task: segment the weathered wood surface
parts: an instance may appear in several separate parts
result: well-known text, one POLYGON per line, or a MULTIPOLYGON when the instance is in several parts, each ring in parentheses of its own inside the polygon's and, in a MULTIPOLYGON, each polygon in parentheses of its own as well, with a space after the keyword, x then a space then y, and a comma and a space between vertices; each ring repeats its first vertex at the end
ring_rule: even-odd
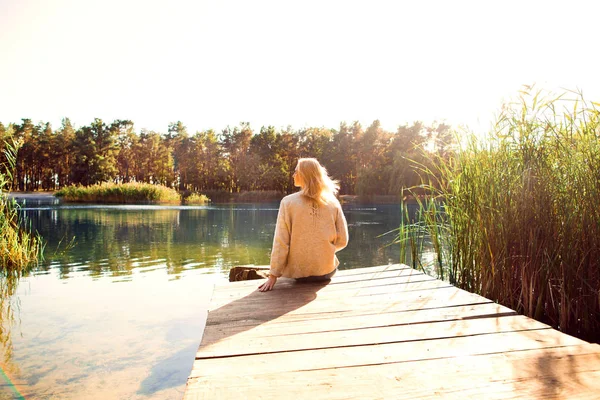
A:
POLYGON ((273 291, 265 293, 256 291, 259 281, 236 282, 216 287, 211 302, 206 328, 186 388, 185 399, 249 399, 253 398, 364 399, 384 398, 405 399, 437 398, 462 399, 553 399, 600 399, 600 347, 559 332, 540 322, 518 315, 512 310, 401 265, 392 265, 338 272, 329 284, 299 284, 292 280, 280 279, 273 291))

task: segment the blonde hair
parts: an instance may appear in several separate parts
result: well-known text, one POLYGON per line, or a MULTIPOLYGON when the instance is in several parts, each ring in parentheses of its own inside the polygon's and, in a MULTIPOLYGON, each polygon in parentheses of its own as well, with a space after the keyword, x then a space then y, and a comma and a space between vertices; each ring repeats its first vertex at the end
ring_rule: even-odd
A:
POLYGON ((314 158, 299 158, 298 163, 297 171, 302 181, 302 188, 301 193, 321 204, 327 204, 329 201, 334 200, 339 190, 339 185, 338 181, 333 180, 329 177, 326 169, 314 158))

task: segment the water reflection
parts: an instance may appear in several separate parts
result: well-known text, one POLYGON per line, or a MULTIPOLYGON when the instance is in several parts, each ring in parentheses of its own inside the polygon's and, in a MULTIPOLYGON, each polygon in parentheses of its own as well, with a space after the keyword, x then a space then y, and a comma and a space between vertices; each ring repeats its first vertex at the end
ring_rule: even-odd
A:
MULTIPOLYGON (((193 360, 188 356, 197 352, 198 348, 198 344, 194 343, 183 348, 167 358, 156 363, 152 368, 149 375, 141 382, 140 387, 136 393, 142 395, 151 395, 157 392, 168 388, 181 386, 181 382, 186 382, 193 365, 193 360)), ((197 331, 195 333, 197 338, 197 331)))
MULTIPOLYGON (((37 273, 43 273, 53 268, 59 269, 61 279, 68 279, 72 273, 84 272, 93 277, 109 276, 120 277, 131 275, 135 269, 143 272, 165 267, 169 274, 177 275, 186 269, 211 268, 217 271, 228 270, 231 266, 250 264, 261 265, 268 264, 277 212, 277 204, 271 205, 258 205, 193 208, 168 208, 119 206, 90 208, 82 206, 37 208, 25 208, 24 212, 34 228, 48 240, 47 249, 55 249, 62 242, 75 237, 75 248, 67 254, 48 257, 37 273)), ((397 249, 383 247, 392 237, 376 239, 376 235, 397 227, 398 219, 393 212, 394 206, 346 208, 352 245, 340 254, 342 269, 397 262, 397 249)))
POLYGON ((20 277, 19 275, 10 274, 6 276, 2 274, 0 277, 0 346, 3 350, 3 357, 2 361, 3 369, 14 372, 15 368, 12 362, 12 348, 11 331, 15 321, 15 316, 18 316, 20 305, 18 300, 15 296, 17 290, 20 277))
MULTIPOLYGON (((6 361, 1 365, 27 398, 86 398, 93 392, 99 398, 180 399, 203 331, 207 305, 215 282, 225 282, 230 266, 251 264, 268 265, 278 204, 227 205, 203 207, 117 206, 65 206, 53 200, 49 202, 28 200, 23 205, 23 213, 29 222, 47 241, 45 261, 32 274, 6 290, 6 299, 15 302, 21 308, 11 336, 2 331, 13 344, 5 348, 4 355, 12 360, 12 368, 6 361), (74 236, 74 247, 67 253, 56 252, 74 236)), ((350 246, 339 254, 342 269, 398 262, 398 247, 383 247, 392 237, 376 238, 381 234, 397 227, 399 222, 399 207, 379 206, 343 207, 349 224, 350 246)), ((4 318, 4 327, 11 326, 4 318)))
POLYGON ((184 269, 205 267, 209 265, 222 269, 235 264, 249 264, 266 263, 268 259, 267 249, 273 227, 268 222, 275 211, 264 210, 238 211, 234 209, 224 210, 188 209, 136 210, 102 209, 67 209, 54 210, 24 210, 32 224, 48 241, 48 248, 55 248, 62 239, 75 237, 75 248, 65 256, 49 258, 41 271, 52 268, 51 262, 57 263, 61 273, 61 278, 68 278, 70 272, 86 271, 90 276, 119 276, 130 275, 135 268, 143 268, 146 272, 165 265, 169 274, 180 274, 184 269), (262 226, 258 226, 257 220, 265 221, 262 226))

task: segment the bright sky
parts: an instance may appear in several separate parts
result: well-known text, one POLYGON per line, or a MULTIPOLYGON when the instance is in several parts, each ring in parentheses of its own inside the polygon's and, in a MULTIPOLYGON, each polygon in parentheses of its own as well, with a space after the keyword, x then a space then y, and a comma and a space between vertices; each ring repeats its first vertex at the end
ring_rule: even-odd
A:
POLYGON ((57 129, 63 117, 69 117, 77 127, 91 123, 96 116, 110 123, 116 118, 133 120, 137 129, 144 128, 165 132, 169 122, 181 120, 190 132, 211 128, 219 130, 246 120, 257 130, 264 125, 301 127, 314 126, 338 128, 340 122, 359 120, 365 127, 378 118, 386 130, 418 120, 486 127, 504 100, 516 95, 521 85, 536 83, 537 87, 555 90, 559 88, 580 89, 589 100, 600 101, 600 87, 597 18, 600 13, 600 1, 536 1, 532 0, 440 1, 226 0, 0 0, 0 121, 5 124, 29 117, 35 122, 48 120, 57 129))

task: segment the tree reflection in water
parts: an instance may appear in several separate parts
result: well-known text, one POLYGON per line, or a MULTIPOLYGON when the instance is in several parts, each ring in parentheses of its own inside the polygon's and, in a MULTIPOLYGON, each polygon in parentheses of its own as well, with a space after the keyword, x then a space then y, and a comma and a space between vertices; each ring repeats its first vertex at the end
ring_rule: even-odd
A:
MULTIPOLYGON (((240 204, 199 207, 60 205, 28 202, 23 210, 31 225, 47 241, 45 261, 25 279, 17 290, 16 284, 3 283, 2 316, 13 320, 13 347, 4 353, 21 370, 12 375, 25 380, 27 391, 34 396, 75 397, 103 383, 97 380, 109 376, 111 385, 102 387, 118 398, 137 395, 155 398, 170 398, 167 392, 173 390, 173 399, 185 382, 182 371, 188 370, 203 328, 199 314, 208 301, 212 281, 225 278, 232 265, 268 265, 277 213, 278 204, 240 204), (178 341, 182 349, 173 349, 171 339, 162 337, 173 325, 175 318, 191 334, 178 341), (74 246, 68 251, 55 251, 64 247, 74 237, 74 246), (14 334, 18 323, 23 335, 14 334), (113 343, 112 336, 119 337, 118 343, 113 343)), ((399 222, 398 206, 344 206, 350 233, 350 246, 339 254, 342 269, 398 262, 398 249, 384 246, 391 239, 377 236, 397 227, 399 222)), ((10 333, 6 328, 2 331, 4 343, 10 344, 10 333)))

